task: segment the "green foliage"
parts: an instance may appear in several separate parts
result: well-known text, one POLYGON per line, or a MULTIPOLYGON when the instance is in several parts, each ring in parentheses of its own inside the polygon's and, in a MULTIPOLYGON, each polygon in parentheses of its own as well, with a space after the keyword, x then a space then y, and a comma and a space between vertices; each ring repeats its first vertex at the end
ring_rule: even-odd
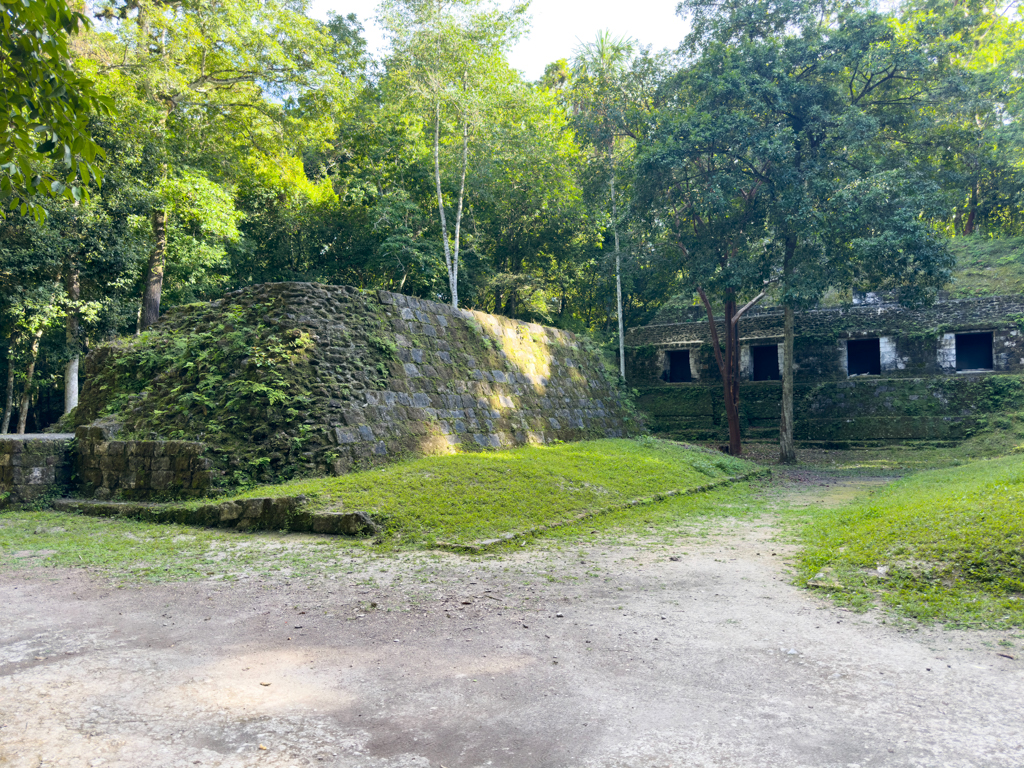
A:
POLYGON ((817 513, 804 535, 805 547, 799 558, 800 579, 832 588, 838 598, 853 602, 873 599, 907 617, 961 627, 1024 627, 1024 467, 1017 456, 985 461, 975 461, 963 467, 921 473, 894 484, 851 506, 817 513))
POLYGON ((249 306, 230 305, 225 313, 196 327, 166 332, 148 331, 137 338, 116 343, 109 361, 91 385, 98 391, 111 393, 104 412, 126 418, 129 429, 140 434, 153 434, 172 439, 211 439, 219 443, 230 437, 232 443, 251 440, 251 431, 256 425, 271 423, 285 425, 298 421, 308 399, 289 374, 304 362, 313 342, 307 333, 293 329, 279 334, 261 321, 269 308, 256 303, 249 306))
POLYGON ((545 447, 526 447, 512 450, 420 458, 379 469, 332 478, 305 480, 250 490, 242 498, 305 494, 315 509, 361 510, 385 526, 389 538, 400 545, 430 545, 436 541, 463 542, 564 522, 583 512, 617 508, 632 500, 670 491, 683 491, 751 471, 755 465, 720 453, 666 441, 602 440, 545 447))
POLYGON ((88 198, 88 184, 91 179, 100 179, 95 162, 103 152, 89 134, 89 115, 110 111, 110 102, 98 93, 94 82, 85 76, 73 65, 69 42, 71 38, 90 24, 84 14, 70 9, 64 0, 5 1, 0 6, 0 218, 4 217, 4 208, 43 220, 46 210, 31 198, 38 194, 66 197, 78 201, 88 198))

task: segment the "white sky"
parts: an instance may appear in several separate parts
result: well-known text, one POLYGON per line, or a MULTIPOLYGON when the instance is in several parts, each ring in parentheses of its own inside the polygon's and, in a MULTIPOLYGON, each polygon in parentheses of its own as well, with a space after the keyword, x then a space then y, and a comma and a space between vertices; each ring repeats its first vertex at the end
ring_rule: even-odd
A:
MULTIPOLYGON (((530 80, 538 80, 547 64, 560 58, 569 58, 579 43, 592 41, 599 30, 608 28, 617 36, 631 36, 643 45, 652 45, 655 50, 678 47, 686 31, 686 24, 674 13, 678 0, 533 0, 531 11, 533 19, 531 34, 512 51, 510 62, 530 80)), ((371 50, 376 53, 383 45, 382 32, 373 21, 378 0, 313 0, 310 14, 323 19, 329 10, 342 15, 355 13, 365 28, 365 35, 371 50)))

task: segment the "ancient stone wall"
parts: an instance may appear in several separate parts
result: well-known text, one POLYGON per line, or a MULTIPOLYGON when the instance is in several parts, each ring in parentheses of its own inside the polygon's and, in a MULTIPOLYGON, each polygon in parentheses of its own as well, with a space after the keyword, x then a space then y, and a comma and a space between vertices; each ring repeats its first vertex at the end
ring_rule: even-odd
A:
MULTIPOLYGON (((901 440, 960 440, 982 429, 1001 412, 1024 406, 1024 338, 1019 321, 1024 317, 1024 296, 945 301, 917 311, 891 304, 823 309, 795 315, 795 427, 797 440, 825 443, 901 440), (957 333, 992 333, 992 365, 988 370, 957 371, 956 357, 957 333), (850 341, 878 338, 879 373, 850 376, 848 353, 850 341)), ((682 439, 722 439, 726 430, 721 382, 706 321, 669 323, 670 318, 701 320, 695 313, 680 309, 673 315, 666 313, 653 325, 629 330, 627 337, 628 383, 640 389, 639 408, 652 417, 648 424, 654 432, 682 439), (693 382, 666 383, 668 353, 685 350, 689 355, 693 382)), ((783 314, 778 308, 764 308, 740 320, 741 366, 741 417, 747 438, 777 439, 781 391, 779 381, 752 381, 751 347, 783 344, 783 314)))
MULTIPOLYGON (((98 348, 85 362, 85 385, 75 423, 86 426, 104 412, 123 426, 120 440, 185 441, 203 443, 215 485, 233 483, 246 476, 265 482, 300 474, 343 473, 414 455, 632 435, 642 430, 595 351, 573 333, 390 293, 304 283, 279 283, 251 287, 206 304, 175 308, 138 340, 124 340, 98 348), (179 350, 157 372, 145 365, 165 349, 179 350)), ((146 456, 113 443, 90 460, 90 484, 116 492, 133 490, 130 477, 111 486, 95 472, 123 472, 149 478, 146 493, 164 484, 186 490, 188 483, 164 477, 167 455, 151 456, 161 464, 141 465, 146 456)))
POLYGON ((82 426, 77 429, 75 459, 78 491, 104 500, 112 497, 146 499, 165 497, 202 497, 211 489, 211 461, 203 456, 205 445, 199 442, 139 440, 116 440, 105 428, 97 426, 82 426))
MULTIPOLYGON (((993 332, 993 373, 1024 373, 1024 338, 1017 318, 1024 318, 1024 296, 947 301, 925 309, 913 310, 891 305, 826 309, 797 313, 795 320, 795 383, 809 383, 844 380, 848 377, 846 363, 847 341, 865 338, 880 338, 882 373, 886 378, 914 378, 955 373, 955 366, 951 367, 951 351, 955 333, 985 331, 993 332)), ((634 385, 658 385, 665 369, 665 351, 689 349, 698 383, 721 383, 710 340, 711 336, 706 322, 650 325, 626 332, 628 381, 634 385)), ((740 320, 739 330, 741 346, 782 344, 783 337, 783 316, 781 310, 769 308, 740 320)), ((717 332, 725 333, 721 323, 717 332)))
POLYGON ((0 508, 12 504, 29 503, 69 482, 71 474, 71 462, 67 453, 72 435, 33 435, 27 436, 5 435, 0 437, 0 508))
MULTIPOLYGON (((880 444, 903 441, 959 441, 1007 420, 1006 414, 1024 410, 1024 377, 1013 375, 969 377, 941 377, 884 379, 873 377, 815 384, 798 384, 794 386, 795 438, 806 444, 839 446, 843 444, 880 444)), ((721 386, 682 385, 639 387, 638 407, 647 415, 651 433, 681 440, 726 440, 728 431, 721 386)), ((745 439, 777 441, 781 411, 781 382, 749 382, 741 386, 741 426, 745 439)))

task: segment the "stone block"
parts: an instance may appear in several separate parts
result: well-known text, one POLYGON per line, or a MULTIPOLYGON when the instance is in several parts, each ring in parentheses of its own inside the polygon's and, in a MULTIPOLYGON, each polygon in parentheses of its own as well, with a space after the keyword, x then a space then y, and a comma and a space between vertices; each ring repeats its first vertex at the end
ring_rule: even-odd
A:
POLYGON ((219 513, 219 519, 221 523, 226 523, 236 521, 241 517, 243 509, 239 502, 226 502, 218 505, 219 513))
POLYGON ((312 516, 311 527, 314 532, 330 534, 355 536, 364 535, 373 535, 377 529, 375 524, 364 512, 358 511, 351 512, 327 512, 317 513, 312 516))

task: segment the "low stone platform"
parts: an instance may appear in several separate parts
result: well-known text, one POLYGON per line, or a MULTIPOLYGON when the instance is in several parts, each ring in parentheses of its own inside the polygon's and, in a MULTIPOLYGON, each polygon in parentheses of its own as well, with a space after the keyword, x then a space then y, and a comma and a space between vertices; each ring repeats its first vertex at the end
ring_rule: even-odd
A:
POLYGON ((180 502, 105 501, 88 499, 59 499, 52 504, 56 510, 100 517, 121 517, 157 523, 174 523, 206 527, 228 528, 241 531, 266 530, 283 530, 343 535, 370 535, 376 532, 376 525, 362 512, 321 511, 311 512, 303 509, 308 499, 303 495, 272 498, 255 498, 203 504, 180 502))
POLYGON ((45 434, 0 435, 0 508, 13 504, 29 503, 69 482, 71 475, 71 463, 68 450, 74 435, 61 433, 45 434))

